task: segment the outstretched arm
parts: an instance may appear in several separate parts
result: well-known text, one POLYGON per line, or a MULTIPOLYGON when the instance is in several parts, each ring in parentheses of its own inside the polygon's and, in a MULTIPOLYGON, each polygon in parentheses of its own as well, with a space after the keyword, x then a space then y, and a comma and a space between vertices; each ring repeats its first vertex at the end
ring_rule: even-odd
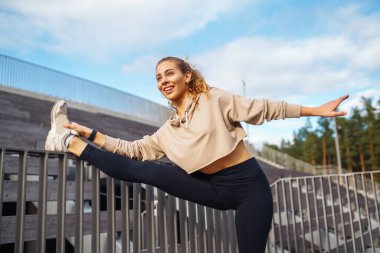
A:
POLYGON ((348 94, 336 99, 328 102, 317 107, 311 107, 301 106, 301 112, 300 116, 319 116, 328 117, 345 116, 347 113, 343 111, 335 111, 339 106, 341 102, 348 98, 349 96, 348 94))
MULTIPOLYGON (((128 141, 113 137, 97 132, 93 141, 93 143, 101 148, 111 152, 126 156, 135 159, 144 161, 145 160, 156 160, 162 158, 165 154, 160 144, 159 143, 157 133, 149 136, 149 135, 144 136, 142 139, 133 141, 128 141)), ((81 125, 75 122, 69 122, 69 123, 62 125, 66 128, 72 129, 79 133, 80 137, 88 138, 93 130, 81 125)))

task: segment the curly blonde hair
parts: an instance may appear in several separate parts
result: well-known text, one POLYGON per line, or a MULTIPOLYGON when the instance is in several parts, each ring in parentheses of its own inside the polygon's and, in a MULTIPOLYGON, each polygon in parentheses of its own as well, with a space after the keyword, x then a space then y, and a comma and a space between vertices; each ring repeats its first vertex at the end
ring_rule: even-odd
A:
POLYGON ((206 82, 203 76, 200 72, 199 70, 198 70, 189 63, 183 59, 171 56, 167 57, 165 57, 158 61, 156 68, 157 70, 158 65, 163 62, 166 61, 170 61, 175 63, 183 74, 190 72, 191 74, 191 79, 189 83, 187 85, 188 90, 192 96, 192 99, 195 100, 200 93, 204 93, 208 94, 210 87, 206 82))

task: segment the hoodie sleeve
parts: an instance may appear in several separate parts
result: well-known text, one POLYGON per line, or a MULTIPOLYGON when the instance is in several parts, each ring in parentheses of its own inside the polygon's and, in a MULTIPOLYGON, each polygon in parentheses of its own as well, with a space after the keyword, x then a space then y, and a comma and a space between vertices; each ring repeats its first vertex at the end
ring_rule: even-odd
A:
POLYGON ((166 155, 160 145, 159 138, 157 132, 152 135, 145 135, 142 139, 133 141, 129 141, 123 140, 106 135, 105 136, 105 141, 100 147, 105 150, 132 158, 132 159, 144 161, 145 160, 156 160, 160 159, 166 155))
POLYGON ((300 118, 301 105, 288 103, 284 101, 280 101, 265 99, 250 99, 224 91, 220 91, 219 103, 223 111, 228 118, 230 122, 238 122, 243 121, 251 124, 258 125, 263 124, 265 120, 268 121, 280 119, 291 118, 300 118))

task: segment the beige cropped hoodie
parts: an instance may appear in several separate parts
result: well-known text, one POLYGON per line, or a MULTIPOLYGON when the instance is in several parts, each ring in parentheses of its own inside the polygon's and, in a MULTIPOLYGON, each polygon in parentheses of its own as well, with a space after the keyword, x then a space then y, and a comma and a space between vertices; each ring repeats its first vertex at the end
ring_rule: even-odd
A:
POLYGON ((289 118, 300 118, 301 105, 288 103, 283 101, 279 101, 264 99, 249 99, 245 97, 234 94, 212 86, 208 94, 202 92, 195 100, 189 99, 187 104, 184 118, 180 118, 176 112, 153 134, 144 136, 141 140, 127 141, 105 135, 105 140, 101 147, 105 150, 132 158, 138 160, 156 160, 160 159, 166 155, 171 161, 183 169, 189 174, 202 168, 210 164, 216 160, 227 155, 233 151, 237 145, 246 135, 246 134, 240 123, 243 121, 255 125, 260 125, 267 121, 289 118))

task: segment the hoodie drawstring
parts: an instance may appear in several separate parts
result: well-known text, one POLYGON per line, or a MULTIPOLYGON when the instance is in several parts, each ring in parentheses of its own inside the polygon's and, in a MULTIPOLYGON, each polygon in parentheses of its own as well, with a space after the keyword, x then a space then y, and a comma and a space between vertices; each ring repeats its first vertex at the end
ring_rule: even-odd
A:
MULTIPOLYGON (((169 121, 171 125, 175 127, 179 127, 184 123, 186 123, 185 126, 186 129, 188 129, 189 117, 191 118, 193 114, 198 101, 200 97, 200 93, 196 98, 195 100, 190 100, 190 104, 189 102, 185 103, 187 104, 185 112, 185 116, 181 118, 177 113, 174 113, 170 116, 169 121)), ((186 99, 189 100, 189 99, 190 98, 186 99)))
POLYGON ((188 129, 188 111, 186 111, 185 114, 186 125, 186 129, 188 129))

